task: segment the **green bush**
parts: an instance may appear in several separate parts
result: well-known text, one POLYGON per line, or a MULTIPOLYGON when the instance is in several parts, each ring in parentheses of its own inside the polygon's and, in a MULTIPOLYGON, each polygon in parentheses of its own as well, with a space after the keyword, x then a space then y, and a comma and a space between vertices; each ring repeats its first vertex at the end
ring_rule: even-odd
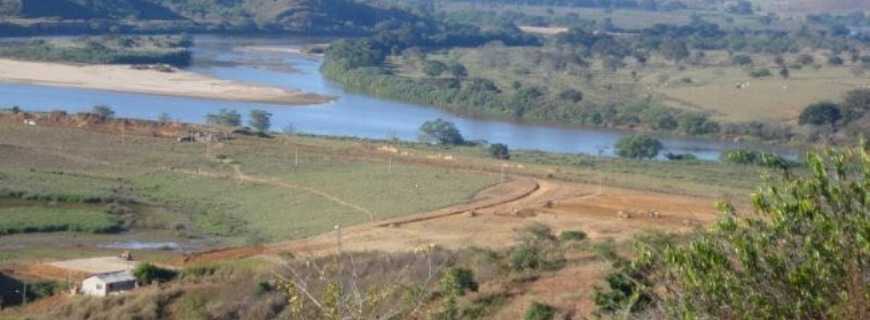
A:
POLYGON ((177 272, 167 269, 159 267, 149 263, 143 263, 136 266, 133 271, 134 276, 140 284, 146 285, 154 283, 162 283, 170 281, 177 276, 177 272))
POLYGON ((560 241, 581 241, 587 239, 587 235, 585 232, 577 230, 567 230, 569 231, 564 231, 560 233, 559 238, 560 241))
POLYGON ((617 155, 624 158, 641 159, 651 159, 656 157, 663 148, 663 144, 658 140, 648 136, 640 135, 629 135, 619 140, 616 145, 616 149, 617 155))
POLYGON ((867 180, 870 169, 870 156, 862 147, 822 154, 812 153, 808 156, 809 175, 803 176, 786 175, 779 179, 770 179, 759 193, 752 195, 753 210, 746 214, 737 214, 733 206, 722 203, 723 219, 714 227, 694 237, 685 245, 650 245, 641 248, 632 265, 642 265, 651 268, 645 275, 653 281, 647 288, 669 288, 665 291, 655 291, 662 315, 653 318, 689 319, 861 319, 866 310, 867 266, 870 262, 870 209, 866 200, 870 192, 867 180))
POLYGON ((754 78, 758 78, 769 77, 773 75, 772 71, 770 69, 766 68, 762 68, 760 69, 755 69, 750 72, 750 76, 754 78))
POLYGON ((551 320, 555 317, 556 311, 554 307, 536 302, 534 302, 530 307, 525 314, 523 318, 525 320, 551 320))
POLYGON ((842 117, 839 105, 831 102, 819 102, 821 103, 816 103, 809 106, 803 110, 799 117, 799 124, 804 125, 810 124, 811 125, 835 125, 842 117))
POLYGON ((467 291, 477 292, 479 284, 475 281, 473 272, 471 270, 463 268, 450 268, 443 277, 440 283, 442 292, 446 295, 464 296, 467 291))

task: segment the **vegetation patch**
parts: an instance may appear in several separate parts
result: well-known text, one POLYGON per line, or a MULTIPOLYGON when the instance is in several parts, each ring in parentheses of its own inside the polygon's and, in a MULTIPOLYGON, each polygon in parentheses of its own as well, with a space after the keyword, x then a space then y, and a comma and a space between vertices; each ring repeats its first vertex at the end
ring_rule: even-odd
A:
POLYGON ((108 233, 120 231, 122 226, 121 219, 103 212, 94 210, 41 207, 17 207, 13 208, 0 208, 0 235, 19 233, 48 232, 68 231, 92 233, 108 233))
POLYGON ((157 36, 142 37, 134 36, 106 36, 98 38, 91 37, 74 40, 59 39, 49 40, 34 40, 26 42, 10 42, 0 45, 0 57, 26 60, 56 62, 67 62, 95 64, 164 64, 182 67, 191 64, 191 52, 187 49, 192 43, 191 38, 181 37, 157 36))

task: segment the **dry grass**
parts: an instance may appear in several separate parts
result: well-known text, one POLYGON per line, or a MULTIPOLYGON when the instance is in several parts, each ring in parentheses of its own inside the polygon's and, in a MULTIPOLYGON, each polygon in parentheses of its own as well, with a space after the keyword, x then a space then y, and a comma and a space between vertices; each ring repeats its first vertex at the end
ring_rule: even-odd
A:
MULTIPOLYGON (((662 95, 669 104, 687 109, 708 111, 714 114, 717 119, 728 121, 762 121, 795 122, 799 114, 807 105, 821 101, 839 101, 847 91, 870 85, 870 78, 851 74, 848 67, 837 67, 825 66, 818 70, 811 67, 805 67, 801 70, 791 70, 791 77, 785 80, 777 75, 771 77, 756 79, 751 78, 745 69, 734 67, 712 67, 701 69, 691 68, 685 71, 676 71, 653 74, 645 77, 644 81, 655 88, 653 90, 662 95), (655 84, 658 74, 669 74, 673 82, 685 78, 691 78, 693 83, 667 85, 655 84), (749 88, 737 89, 737 83, 749 82, 749 88)), ((777 73, 779 68, 770 67, 772 72, 777 73)))

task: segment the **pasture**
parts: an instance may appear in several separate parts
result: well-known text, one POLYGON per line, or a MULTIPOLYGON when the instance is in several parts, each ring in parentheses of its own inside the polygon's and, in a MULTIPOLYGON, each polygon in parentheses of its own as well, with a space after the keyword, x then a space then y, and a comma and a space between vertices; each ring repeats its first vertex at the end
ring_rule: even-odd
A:
POLYGON ((718 120, 729 121, 765 121, 795 123, 801 111, 810 104, 822 101, 840 101, 847 91, 870 85, 870 77, 853 74, 849 66, 824 66, 819 69, 809 66, 800 70, 790 69, 790 77, 785 79, 778 75, 779 69, 775 67, 768 67, 775 75, 762 78, 751 78, 745 69, 732 66, 726 67, 688 68, 683 71, 675 70, 651 73, 643 80, 671 106, 709 112, 718 120), (671 80, 691 79, 691 83, 656 84, 661 75, 667 75, 671 80), (745 84, 743 88, 737 88, 737 84, 745 84))

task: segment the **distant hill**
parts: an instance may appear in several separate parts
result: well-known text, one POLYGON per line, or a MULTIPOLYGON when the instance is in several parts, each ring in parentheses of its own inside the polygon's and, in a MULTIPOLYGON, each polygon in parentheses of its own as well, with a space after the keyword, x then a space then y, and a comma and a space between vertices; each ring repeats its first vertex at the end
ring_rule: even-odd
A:
MULTIPOLYGON (((238 31, 253 32, 258 31, 327 34, 360 34, 371 30, 378 22, 392 19, 399 20, 417 19, 412 15, 401 10, 381 8, 356 2, 352 0, 0 0, 0 17, 12 17, 28 19, 45 18, 55 18, 80 21, 97 20, 112 22, 126 26, 120 29, 136 32, 137 21, 157 20, 178 22, 168 26, 164 23, 161 30, 173 31, 172 25, 177 25, 177 31, 238 31)), ((50 28, 43 25, 36 33, 48 33, 50 28)), ((100 33, 102 30, 93 30, 89 33, 100 33)), ((28 31, 14 30, 20 34, 28 31)))
POLYGON ((53 0, 49 1, 43 0, 0 0, 0 15, 13 16, 27 18, 37 18, 54 17, 66 19, 118 19, 123 18, 173 20, 181 17, 165 7, 147 0, 53 0))
POLYGON ((772 12, 786 12, 798 14, 816 14, 828 12, 841 12, 870 10, 870 1, 864 0, 755 0, 765 11, 772 12))

